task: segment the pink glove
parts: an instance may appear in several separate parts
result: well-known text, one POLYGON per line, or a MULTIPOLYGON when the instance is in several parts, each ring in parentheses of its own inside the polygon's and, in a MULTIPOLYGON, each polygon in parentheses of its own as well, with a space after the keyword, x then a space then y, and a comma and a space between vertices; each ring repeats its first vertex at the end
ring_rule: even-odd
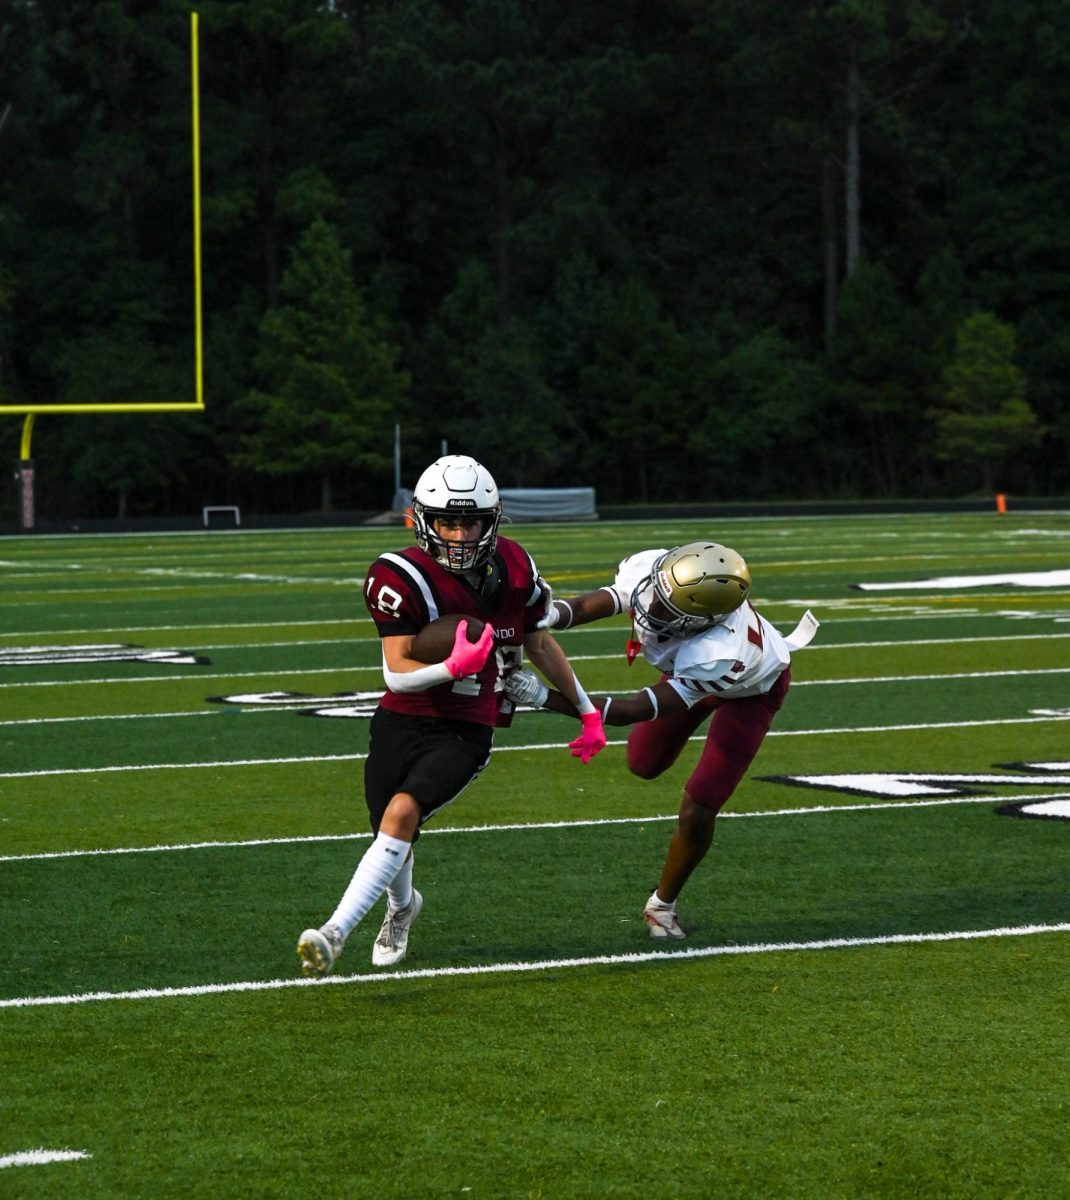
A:
POLYGON ((468 640, 467 631, 467 620, 461 620, 457 625, 452 653, 445 660, 444 664, 454 679, 459 679, 465 676, 476 674, 482 669, 493 647, 494 631, 490 623, 485 624, 479 639, 473 643, 468 640))
POLYGON ((573 757, 580 757, 585 765, 607 745, 601 714, 597 711, 581 714, 582 732, 578 738, 569 743, 570 750, 573 757))

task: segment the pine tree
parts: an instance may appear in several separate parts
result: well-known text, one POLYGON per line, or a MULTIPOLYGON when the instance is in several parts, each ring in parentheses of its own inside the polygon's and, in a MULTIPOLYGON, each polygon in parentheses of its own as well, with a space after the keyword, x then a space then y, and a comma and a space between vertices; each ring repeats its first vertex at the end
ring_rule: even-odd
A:
POLYGON ((315 473, 320 483, 320 507, 325 513, 332 508, 332 478, 345 471, 383 474, 385 484, 391 458, 393 424, 400 418, 408 395, 408 375, 397 366, 400 351, 368 310, 353 277, 351 259, 331 224, 318 219, 305 231, 281 280, 280 295, 288 303, 268 311, 261 322, 257 368, 265 387, 251 391, 246 402, 258 425, 246 436, 243 462, 254 469, 273 474, 315 473))

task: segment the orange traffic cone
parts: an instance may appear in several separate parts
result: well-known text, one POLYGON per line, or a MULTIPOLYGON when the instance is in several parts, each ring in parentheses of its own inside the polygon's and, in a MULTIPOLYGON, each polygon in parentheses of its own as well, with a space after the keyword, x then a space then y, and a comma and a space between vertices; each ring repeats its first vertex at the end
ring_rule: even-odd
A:
POLYGON ((995 499, 997 512, 1002 514, 1007 512, 1007 503, 1005 494, 1000 493, 996 495, 995 499))

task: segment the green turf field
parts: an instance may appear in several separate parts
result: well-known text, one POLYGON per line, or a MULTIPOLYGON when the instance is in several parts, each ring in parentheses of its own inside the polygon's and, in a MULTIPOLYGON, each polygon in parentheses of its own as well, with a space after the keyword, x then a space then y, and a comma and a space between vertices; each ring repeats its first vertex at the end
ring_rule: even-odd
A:
MULTIPOLYGON (((378 645, 358 591, 375 555, 408 542, 405 529, 0 538, 0 1019, 0 1197, 642 1198, 1061 1197, 1070 1185, 1070 514, 990 514, 536 525, 512 529, 562 597, 608 582, 623 555, 711 536, 740 550, 753 568, 755 605, 786 633, 809 606, 823 623, 814 645, 795 657, 791 695, 754 767, 719 822, 715 846, 678 903, 688 940, 668 948, 648 939, 641 919, 699 743, 659 781, 627 774, 621 729, 587 767, 567 754, 574 723, 551 714, 519 713, 482 777, 426 829, 415 854, 425 905, 403 966, 384 972, 369 965, 381 908, 354 932, 333 977, 302 980, 293 948, 300 931, 328 917, 368 840, 360 783, 370 714, 381 687, 378 645)), ((559 635, 589 691, 629 692, 655 678, 645 663, 625 666, 626 620, 559 635)))

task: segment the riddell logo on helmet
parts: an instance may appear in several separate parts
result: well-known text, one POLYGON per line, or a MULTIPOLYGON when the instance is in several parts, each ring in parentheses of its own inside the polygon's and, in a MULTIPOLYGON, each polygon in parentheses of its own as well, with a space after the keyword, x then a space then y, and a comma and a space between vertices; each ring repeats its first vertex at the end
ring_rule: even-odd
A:
POLYGON ((450 498, 446 506, 448 509, 461 508, 475 508, 476 504, 475 500, 470 498, 450 498))

